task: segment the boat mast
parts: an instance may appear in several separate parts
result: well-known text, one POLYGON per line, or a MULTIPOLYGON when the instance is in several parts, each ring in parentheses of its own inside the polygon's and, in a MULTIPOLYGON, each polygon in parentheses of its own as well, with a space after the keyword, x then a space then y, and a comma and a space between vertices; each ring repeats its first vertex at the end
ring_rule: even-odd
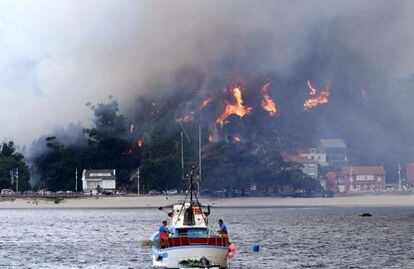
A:
POLYGON ((184 180, 184 154, 183 150, 184 152, 183 137, 183 133, 181 130, 181 168, 182 180, 184 180))
POLYGON ((200 194, 200 185, 202 177, 201 168, 202 167, 201 160, 201 125, 199 125, 199 138, 198 136, 199 142, 199 156, 198 173, 197 192, 199 196, 200 194))

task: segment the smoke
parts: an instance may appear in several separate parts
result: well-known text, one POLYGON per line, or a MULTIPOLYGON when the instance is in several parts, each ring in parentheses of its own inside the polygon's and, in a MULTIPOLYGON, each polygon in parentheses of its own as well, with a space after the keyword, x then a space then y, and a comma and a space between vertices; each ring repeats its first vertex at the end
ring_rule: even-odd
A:
MULTIPOLYGON (((334 76, 332 94, 334 99, 348 94, 338 94, 338 85, 355 86, 358 91, 365 82, 368 94, 385 89, 389 85, 372 85, 372 81, 404 76, 413 72, 414 55, 413 51, 414 39, 412 32, 414 3, 410 1, 265 1, 152 1, 88 1, 82 0, 46 1, 1 1, 0 8, 0 120, 2 124, 0 135, 26 144, 46 133, 50 133, 57 124, 63 126, 79 121, 85 126, 91 125, 91 113, 85 102, 97 103, 112 95, 116 96, 124 110, 134 108, 138 97, 144 95, 162 96, 188 85, 177 80, 176 72, 184 67, 196 70, 201 74, 201 87, 223 85, 233 74, 268 75, 276 79, 271 90, 274 96, 288 96, 298 92, 303 95, 291 101, 299 103, 306 91, 306 80, 316 79, 315 84, 321 89, 327 78, 334 76)), ((385 98, 394 97, 390 118, 400 119, 400 103, 412 105, 404 96, 396 97, 389 91, 378 94, 385 98)), ((339 133, 324 124, 321 133, 339 133)), ((282 116, 284 106, 287 112, 292 104, 280 104, 282 116)))

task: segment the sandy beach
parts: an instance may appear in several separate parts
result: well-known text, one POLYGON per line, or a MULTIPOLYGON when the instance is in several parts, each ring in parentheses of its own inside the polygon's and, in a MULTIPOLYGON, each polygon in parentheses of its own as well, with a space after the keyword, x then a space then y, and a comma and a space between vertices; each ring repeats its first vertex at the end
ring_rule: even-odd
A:
MULTIPOLYGON (((331 198, 273 198, 269 197, 259 198, 201 198, 200 200, 203 205, 209 204, 214 207, 323 207, 327 206, 336 207, 414 207, 414 193, 400 195, 383 193, 385 194, 372 194, 339 196, 331 198)), ((138 196, 106 197, 98 197, 66 198, 57 201, 52 198, 44 198, 22 197, 16 198, 4 197, 0 198, 0 209, 39 208, 156 208, 161 206, 166 207, 185 198, 182 196, 138 196)))

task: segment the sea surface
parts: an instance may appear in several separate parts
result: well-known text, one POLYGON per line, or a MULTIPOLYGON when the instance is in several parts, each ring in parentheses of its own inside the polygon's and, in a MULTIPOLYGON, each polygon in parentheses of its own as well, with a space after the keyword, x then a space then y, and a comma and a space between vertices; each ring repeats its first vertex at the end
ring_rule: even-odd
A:
MULTIPOLYGON (((237 247, 236 254, 231 263, 231 268, 414 268, 414 208, 277 208, 241 209, 213 209, 209 222, 215 225, 218 218, 223 218, 228 228, 232 240, 237 247), (260 244, 260 253, 252 253, 252 246, 255 242, 260 244), (357 216, 366 211, 374 215, 370 219, 357 216)), ((151 251, 140 248, 139 241, 148 238, 166 216, 163 212, 153 209, 56 209, 0 210, 0 267, 7 268, 151 268, 151 251)))

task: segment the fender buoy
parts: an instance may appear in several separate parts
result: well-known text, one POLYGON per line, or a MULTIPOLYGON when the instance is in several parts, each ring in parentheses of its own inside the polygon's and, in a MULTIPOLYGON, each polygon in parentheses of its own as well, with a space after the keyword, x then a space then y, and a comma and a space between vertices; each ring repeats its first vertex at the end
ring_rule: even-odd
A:
POLYGON ((259 252, 260 248, 260 245, 258 243, 254 243, 256 244, 253 244, 252 249, 253 252, 259 252))
POLYGON ((234 252, 228 252, 227 257, 228 259, 232 259, 234 256, 234 252))
POLYGON ((229 247, 229 251, 231 252, 235 252, 236 249, 234 244, 230 244, 229 247))

